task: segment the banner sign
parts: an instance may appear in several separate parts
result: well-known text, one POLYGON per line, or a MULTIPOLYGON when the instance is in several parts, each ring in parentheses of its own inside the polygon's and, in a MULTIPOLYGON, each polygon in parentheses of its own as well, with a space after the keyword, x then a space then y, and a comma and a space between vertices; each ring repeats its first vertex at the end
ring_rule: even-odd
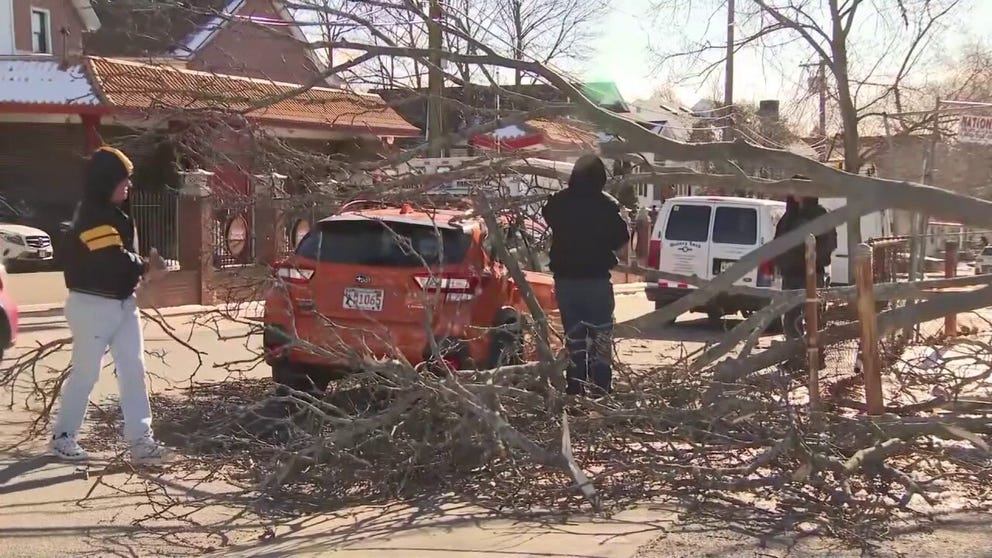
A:
POLYGON ((958 141, 968 143, 973 143, 989 145, 992 144, 992 117, 984 116, 976 116, 962 115, 959 121, 959 126, 958 141))

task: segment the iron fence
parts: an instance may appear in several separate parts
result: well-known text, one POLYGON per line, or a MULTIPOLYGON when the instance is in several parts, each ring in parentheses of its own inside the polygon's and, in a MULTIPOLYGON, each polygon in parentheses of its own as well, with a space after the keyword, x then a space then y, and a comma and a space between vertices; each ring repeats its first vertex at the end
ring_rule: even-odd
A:
POLYGON ((219 268, 247 265, 254 261, 256 241, 255 230, 255 217, 254 204, 250 201, 242 201, 225 201, 216 205, 213 212, 212 233, 213 259, 214 267, 219 268))
POLYGON ((151 248, 155 247, 166 260, 179 260, 179 235, 180 227, 179 194, 175 191, 166 189, 158 191, 134 191, 130 197, 130 210, 138 231, 137 236, 140 254, 148 254, 151 248))

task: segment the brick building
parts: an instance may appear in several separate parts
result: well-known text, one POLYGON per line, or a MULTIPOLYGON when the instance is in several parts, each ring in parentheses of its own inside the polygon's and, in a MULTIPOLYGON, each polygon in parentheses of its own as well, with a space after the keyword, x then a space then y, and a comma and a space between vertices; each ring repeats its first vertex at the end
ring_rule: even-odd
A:
MULTIPOLYGON (((303 84, 310 85, 320 66, 311 59, 312 51, 285 25, 271 25, 280 13, 275 2, 224 2, 223 22, 204 14, 185 24, 187 51, 122 58, 82 55, 82 50, 108 52, 118 39, 129 45, 129 34, 116 32, 97 17, 101 13, 114 21, 107 8, 130 2, 52 1, 29 3, 29 15, 46 13, 51 23, 66 22, 61 43, 37 31, 49 27, 22 17, 9 18, 0 36, 0 92, 0 196, 33 208, 41 226, 53 236, 58 254, 59 224, 69 218, 79 194, 81 169, 87 155, 104 142, 124 147, 136 162, 133 210, 142 227, 142 247, 155 246, 180 263, 183 271, 172 275, 162 303, 210 302, 213 268, 270 261, 284 243, 289 223, 279 223, 272 204, 256 208, 256 199, 271 199, 277 185, 284 190, 327 178, 294 174, 276 157, 264 157, 266 140, 322 159, 372 157, 390 149, 396 138, 419 137, 422 133, 386 105, 381 97, 318 86, 299 94, 303 84), (260 44, 237 46, 244 25, 266 33, 266 55, 254 56, 260 44), (299 78, 295 83, 273 80, 271 74, 278 68, 282 79, 299 78), (37 49, 23 50, 25 33, 37 49)), ((174 44, 164 36, 161 44, 174 44)), ((316 175, 327 169, 310 169, 316 175)))

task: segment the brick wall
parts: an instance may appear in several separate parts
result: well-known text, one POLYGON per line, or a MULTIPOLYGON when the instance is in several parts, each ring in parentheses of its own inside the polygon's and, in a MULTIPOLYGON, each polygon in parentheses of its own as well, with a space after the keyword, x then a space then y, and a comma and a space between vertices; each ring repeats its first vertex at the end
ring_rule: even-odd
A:
POLYGON ((52 47, 51 53, 57 56, 81 53, 83 48, 82 43, 84 25, 80 18, 78 13, 69 0, 14 0, 14 11, 15 45, 18 51, 32 52, 32 26, 31 11, 33 7, 50 11, 50 24, 52 47), (68 32, 67 36, 60 32, 65 28, 68 32))
MULTIPOLYGON (((294 83, 310 83, 317 69, 307 56, 307 47, 295 39, 285 27, 263 27, 245 22, 231 21, 189 62, 189 68, 204 71, 229 74, 294 83)), ((267 17, 280 17, 269 0, 248 0, 239 13, 243 15, 255 15, 267 17)))

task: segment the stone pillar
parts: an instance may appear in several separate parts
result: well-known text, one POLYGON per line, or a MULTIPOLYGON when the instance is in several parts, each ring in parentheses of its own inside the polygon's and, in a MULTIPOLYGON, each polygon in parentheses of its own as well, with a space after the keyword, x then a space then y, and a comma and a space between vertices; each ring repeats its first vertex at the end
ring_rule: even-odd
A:
POLYGON ((214 249, 212 236, 214 219, 209 187, 209 181, 213 173, 197 170, 186 172, 180 172, 180 201, 179 261, 181 270, 199 272, 199 292, 200 304, 211 305, 215 303, 212 287, 214 270, 213 261, 214 249))
POLYGON ((99 114, 94 114, 88 113, 80 115, 82 126, 83 124, 85 135, 85 147, 87 157, 102 146, 102 141, 99 132, 99 127, 101 118, 99 114))
POLYGON ((278 200, 285 198, 285 192, 284 187, 286 176, 274 173, 273 174, 259 175, 254 176, 255 186, 254 190, 255 196, 254 218, 255 250, 256 262, 266 265, 271 265, 277 260, 283 248, 282 243, 285 233, 280 223, 278 208, 278 200))

